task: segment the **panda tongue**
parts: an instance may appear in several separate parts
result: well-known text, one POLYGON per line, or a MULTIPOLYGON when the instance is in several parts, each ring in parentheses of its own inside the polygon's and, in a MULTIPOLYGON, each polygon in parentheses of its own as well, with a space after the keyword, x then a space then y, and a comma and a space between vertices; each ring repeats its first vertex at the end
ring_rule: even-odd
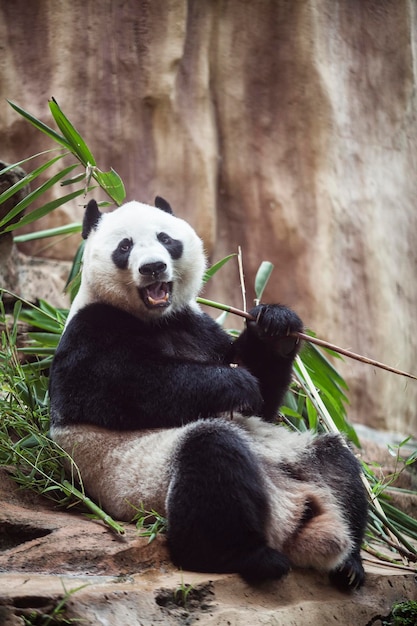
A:
POLYGON ((163 306, 168 304, 169 298, 169 291, 168 286, 166 282, 156 282, 146 287, 147 298, 149 303, 153 306, 163 306))

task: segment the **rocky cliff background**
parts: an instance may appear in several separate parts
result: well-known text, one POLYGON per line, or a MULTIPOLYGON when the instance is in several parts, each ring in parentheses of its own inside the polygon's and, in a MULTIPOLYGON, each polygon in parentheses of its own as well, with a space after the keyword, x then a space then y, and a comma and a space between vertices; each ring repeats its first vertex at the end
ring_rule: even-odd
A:
MULTIPOLYGON (((203 238, 211 262, 242 248, 249 304, 256 270, 262 260, 272 261, 276 267, 263 299, 292 305, 319 337, 411 372, 417 373, 417 164, 416 84, 417 6, 414 0, 151 0, 56 0, 0 1, 0 160, 13 163, 52 145, 8 106, 7 97, 51 125, 47 100, 53 95, 89 144, 101 169, 115 168, 125 182, 127 198, 152 203, 156 193, 167 198, 179 215, 189 220, 203 238)), ((350 419, 379 427, 417 433, 417 383, 349 360, 340 368, 350 385, 350 419)), ((237 264, 228 264, 209 287, 206 295, 242 308, 237 264)), ((59 242, 39 241, 22 248, 27 254, 70 260, 80 242, 76 236, 59 242)), ((81 219, 83 201, 76 201, 37 224, 38 229, 81 219)))

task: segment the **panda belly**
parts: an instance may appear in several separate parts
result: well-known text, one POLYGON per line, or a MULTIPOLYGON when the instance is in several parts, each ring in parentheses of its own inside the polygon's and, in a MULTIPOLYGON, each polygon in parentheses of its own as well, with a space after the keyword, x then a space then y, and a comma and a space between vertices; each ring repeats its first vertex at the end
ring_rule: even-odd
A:
POLYGON ((137 508, 142 504, 147 511, 153 509, 162 515, 166 515, 166 495, 168 487, 170 470, 170 461, 182 429, 157 430, 144 432, 128 431, 119 432, 88 425, 79 425, 68 427, 51 427, 51 436, 73 459, 78 468, 86 491, 105 511, 116 519, 126 521, 132 521, 137 508))

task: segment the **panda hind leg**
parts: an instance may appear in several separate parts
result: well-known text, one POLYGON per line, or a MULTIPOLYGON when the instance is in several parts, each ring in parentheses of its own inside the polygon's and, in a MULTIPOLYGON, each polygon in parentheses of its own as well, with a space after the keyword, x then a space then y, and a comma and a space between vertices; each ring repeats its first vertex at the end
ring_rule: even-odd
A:
POLYGON ((365 533, 368 516, 368 499, 361 475, 362 471, 359 463, 350 449, 337 435, 326 435, 316 439, 314 446, 314 456, 321 478, 344 505, 342 511, 349 528, 349 532, 352 542, 352 550, 343 563, 329 573, 330 580, 339 589, 345 591, 355 590, 361 587, 365 579, 365 575, 360 552, 365 533))
POLYGON ((287 573, 290 565, 287 557, 267 545, 266 528, 269 517, 269 504, 258 463, 243 432, 232 424, 219 419, 201 421, 189 426, 174 456, 172 476, 167 497, 168 534, 167 538, 172 560, 178 566, 192 571, 226 573, 239 573, 249 584, 269 579, 278 579, 287 573))
POLYGON ((343 564, 329 573, 329 579, 335 587, 342 591, 352 591, 360 588, 364 582, 365 574, 360 553, 358 552, 352 552, 343 564))

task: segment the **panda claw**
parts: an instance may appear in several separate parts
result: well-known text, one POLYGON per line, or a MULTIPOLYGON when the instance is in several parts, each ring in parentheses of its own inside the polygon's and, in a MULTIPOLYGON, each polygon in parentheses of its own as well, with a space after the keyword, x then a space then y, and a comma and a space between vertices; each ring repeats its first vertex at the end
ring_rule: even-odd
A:
POLYGON ((350 573, 348 579, 350 587, 351 586, 353 586, 354 582, 355 582, 356 576, 355 572, 352 570, 350 570, 350 573))
POLYGON ((359 556, 351 556, 347 561, 338 568, 330 573, 330 579, 337 588, 342 591, 354 591, 360 588, 363 584, 365 575, 361 560, 359 556))

